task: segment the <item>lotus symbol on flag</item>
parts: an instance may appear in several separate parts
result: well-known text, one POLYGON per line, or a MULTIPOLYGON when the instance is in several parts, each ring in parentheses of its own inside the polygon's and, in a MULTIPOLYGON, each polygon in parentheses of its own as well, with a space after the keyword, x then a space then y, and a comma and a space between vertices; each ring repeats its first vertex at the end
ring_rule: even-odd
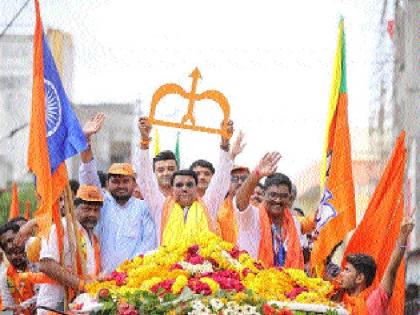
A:
POLYGON ((52 82, 44 78, 45 91, 46 105, 46 115, 47 137, 52 136, 57 130, 60 125, 61 121, 61 103, 56 89, 52 82))
POLYGON ((320 205, 317 211, 316 218, 316 228, 318 232, 330 219, 336 217, 337 213, 334 207, 329 203, 328 204, 328 200, 332 199, 333 197, 332 193, 326 188, 325 189, 324 194, 320 203, 320 205))

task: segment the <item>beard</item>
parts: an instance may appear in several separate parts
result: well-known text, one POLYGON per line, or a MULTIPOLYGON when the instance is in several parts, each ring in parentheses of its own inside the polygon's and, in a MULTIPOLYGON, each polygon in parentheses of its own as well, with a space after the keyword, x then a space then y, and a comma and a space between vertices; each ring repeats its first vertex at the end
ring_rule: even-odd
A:
POLYGON ((80 221, 80 223, 86 230, 91 229, 92 229, 96 226, 98 221, 97 218, 92 218, 88 217, 80 221))
POLYGON ((112 197, 118 202, 126 202, 131 198, 131 194, 122 195, 118 195, 114 193, 111 192, 112 197))

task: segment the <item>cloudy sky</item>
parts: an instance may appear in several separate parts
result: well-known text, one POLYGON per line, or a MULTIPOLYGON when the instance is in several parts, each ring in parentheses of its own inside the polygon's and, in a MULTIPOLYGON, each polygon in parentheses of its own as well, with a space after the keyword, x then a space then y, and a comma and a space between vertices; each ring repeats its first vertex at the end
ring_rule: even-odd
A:
MULTIPOLYGON (((372 67, 381 0, 269 1, 225 1, 221 0, 205 1, 184 0, 170 1, 100 0, 40 0, 44 26, 61 29, 73 35, 75 52, 73 102, 80 103, 141 101, 141 110, 147 114, 153 93, 162 84, 172 82, 180 84, 187 92, 191 86, 191 80, 188 76, 197 65, 203 77, 198 84, 197 93, 213 88, 223 92, 229 101, 236 130, 242 129, 246 135, 247 147, 238 162, 253 167, 262 155, 269 150, 281 151, 283 158, 278 168, 294 178, 304 169, 320 158, 325 130, 325 123, 330 89, 332 65, 336 46, 337 27, 340 16, 344 16, 347 40, 347 60, 350 124, 353 131, 353 151, 357 150, 356 130, 367 127, 369 111, 372 101, 372 67)), ((218 136, 181 131, 181 155, 185 167, 194 159, 203 157, 215 162, 218 154, 218 136)), ((195 105, 197 122, 218 125, 221 117, 217 106, 204 101, 195 105)), ((162 104, 157 113, 166 117, 181 116, 188 104, 185 100, 169 97, 162 104)), ((30 3, 10 31, 16 31, 22 28, 32 30, 34 19, 34 5, 30 3)), ((25 1, 1 0, 0 5, 2 27, 25 1)), ((175 136, 174 129, 159 128, 161 136, 161 148, 173 149, 175 136)))

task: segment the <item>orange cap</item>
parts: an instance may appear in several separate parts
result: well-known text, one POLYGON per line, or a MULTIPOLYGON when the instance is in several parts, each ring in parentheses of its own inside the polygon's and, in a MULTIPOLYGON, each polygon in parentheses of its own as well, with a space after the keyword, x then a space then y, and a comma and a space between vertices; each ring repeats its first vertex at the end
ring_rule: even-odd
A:
POLYGON ((104 200, 101 192, 99 188, 95 186, 85 185, 81 185, 78 190, 75 198, 79 198, 85 201, 96 202, 103 202, 104 200))
POLYGON ((109 169, 108 172, 108 174, 119 175, 123 175, 128 176, 135 177, 132 165, 128 163, 113 163, 109 169))

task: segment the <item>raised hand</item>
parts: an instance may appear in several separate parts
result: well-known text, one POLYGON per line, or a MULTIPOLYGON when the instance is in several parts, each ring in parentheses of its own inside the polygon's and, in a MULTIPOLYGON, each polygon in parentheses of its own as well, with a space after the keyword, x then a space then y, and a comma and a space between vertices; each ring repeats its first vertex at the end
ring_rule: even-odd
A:
POLYGON ((407 241, 408 238, 414 227, 414 221, 412 217, 407 216, 405 217, 404 217, 401 224, 400 233, 400 237, 403 241, 407 241))
POLYGON ((151 133, 152 126, 150 122, 148 117, 140 117, 138 123, 138 127, 141 135, 141 139, 144 140, 149 140, 150 136, 150 131, 151 133))
POLYGON ((232 161, 235 160, 236 156, 240 154, 243 150, 246 145, 246 143, 243 143, 244 134, 241 130, 239 133, 239 134, 234 142, 230 152, 230 154, 232 161))
POLYGON ((263 158, 260 161, 255 171, 257 176, 261 178, 267 176, 269 176, 275 173, 277 169, 277 164, 281 158, 281 154, 277 152, 271 152, 266 154, 265 154, 263 158))
POLYGON ((95 133, 99 132, 103 125, 105 120, 105 114, 101 112, 88 120, 83 127, 83 132, 87 139, 90 140, 92 135, 97 134, 95 133))

